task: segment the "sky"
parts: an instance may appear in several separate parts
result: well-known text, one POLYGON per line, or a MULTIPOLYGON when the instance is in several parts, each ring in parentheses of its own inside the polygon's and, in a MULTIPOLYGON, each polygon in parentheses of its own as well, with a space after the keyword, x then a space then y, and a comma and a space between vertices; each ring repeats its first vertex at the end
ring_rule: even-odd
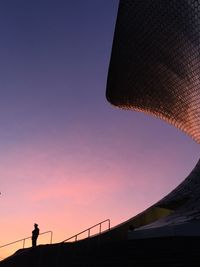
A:
POLYGON ((1 213, 0 228, 0 246, 15 240, 30 236, 34 223, 38 223, 41 232, 53 230, 53 242, 59 242, 107 218, 111 220, 112 227, 132 217, 150 206, 166 195, 188 175, 199 159, 199 145, 184 133, 162 121, 142 113, 117 109, 108 103, 105 96, 107 76, 118 5, 118 0, 1 0, 0 5, 0 152, 0 209, 1 213))

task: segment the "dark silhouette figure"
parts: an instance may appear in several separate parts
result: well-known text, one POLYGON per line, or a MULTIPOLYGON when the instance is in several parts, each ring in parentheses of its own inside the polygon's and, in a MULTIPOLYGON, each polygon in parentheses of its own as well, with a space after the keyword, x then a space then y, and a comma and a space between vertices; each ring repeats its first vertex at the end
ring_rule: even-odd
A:
POLYGON ((39 234, 39 229, 37 224, 35 222, 34 226, 34 230, 32 232, 32 247, 35 247, 37 243, 37 239, 39 234))

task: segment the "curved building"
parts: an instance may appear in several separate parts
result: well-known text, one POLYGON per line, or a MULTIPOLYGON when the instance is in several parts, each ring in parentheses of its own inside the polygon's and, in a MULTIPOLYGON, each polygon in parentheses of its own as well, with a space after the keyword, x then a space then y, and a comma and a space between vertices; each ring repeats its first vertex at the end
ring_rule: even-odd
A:
MULTIPOLYGON (((108 101, 117 107, 145 112, 160 118, 177 127, 192 137, 196 142, 200 143, 200 0, 172 0, 168 1, 162 0, 120 0, 108 75, 106 95, 108 101)), ((134 238, 173 235, 200 235, 200 190, 200 160, 196 167, 186 179, 174 190, 164 198, 154 205, 126 222, 118 226, 116 230, 127 232, 130 225, 136 229, 130 235, 134 238)))
POLYGON ((108 76, 106 96, 109 102, 121 108, 146 112, 162 119, 182 130, 193 138, 196 142, 200 143, 200 2, 197 0, 172 0, 168 1, 162 0, 120 0, 113 44, 108 76))

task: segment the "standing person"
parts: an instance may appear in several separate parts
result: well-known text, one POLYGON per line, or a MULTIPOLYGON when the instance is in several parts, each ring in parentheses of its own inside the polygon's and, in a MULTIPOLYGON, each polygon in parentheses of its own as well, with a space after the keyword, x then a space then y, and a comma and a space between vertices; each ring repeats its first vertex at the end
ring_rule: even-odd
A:
POLYGON ((37 225, 35 222, 34 226, 34 230, 32 232, 32 247, 35 247, 37 243, 37 240, 39 233, 38 223, 37 225))

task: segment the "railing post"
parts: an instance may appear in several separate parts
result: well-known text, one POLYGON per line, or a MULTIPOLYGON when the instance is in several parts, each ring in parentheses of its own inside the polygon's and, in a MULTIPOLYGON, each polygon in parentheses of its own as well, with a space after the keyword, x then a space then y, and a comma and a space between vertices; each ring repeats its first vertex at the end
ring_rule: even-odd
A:
POLYGON ((53 232, 51 231, 50 244, 52 244, 52 238, 53 232))
POLYGON ((90 227, 88 230, 88 237, 90 237, 90 227))
POLYGON ((101 233, 101 222, 100 224, 99 233, 101 233))
POLYGON ((25 239, 23 239, 23 250, 25 246, 25 239))

